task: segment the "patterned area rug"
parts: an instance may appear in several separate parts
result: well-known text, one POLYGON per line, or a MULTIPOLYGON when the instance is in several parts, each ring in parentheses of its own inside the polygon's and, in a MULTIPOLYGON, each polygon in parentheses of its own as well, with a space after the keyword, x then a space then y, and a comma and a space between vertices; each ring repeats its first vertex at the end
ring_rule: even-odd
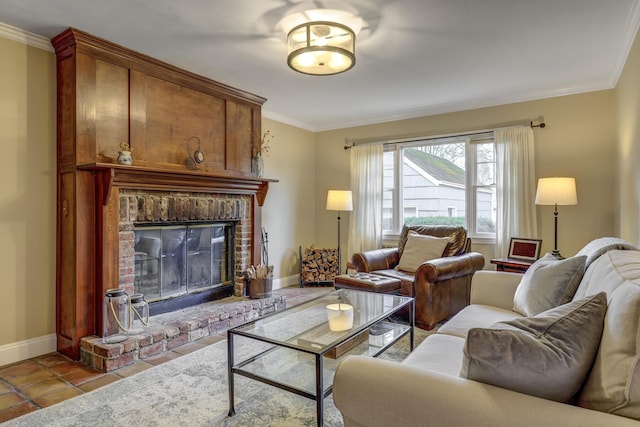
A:
MULTIPOLYGON (((7 422, 5 426, 128 426, 133 425, 156 426, 265 426, 292 427, 316 425, 316 410, 314 401, 284 391, 240 376, 235 375, 235 416, 228 417, 227 341, 225 340, 93 391, 50 407, 33 412, 7 422)), ((391 360, 402 361, 409 353, 409 338, 405 337, 379 357, 391 360)), ((342 418, 330 395, 325 400, 325 426, 343 426, 342 418)), ((431 333, 416 328, 415 337, 416 345, 431 333)))

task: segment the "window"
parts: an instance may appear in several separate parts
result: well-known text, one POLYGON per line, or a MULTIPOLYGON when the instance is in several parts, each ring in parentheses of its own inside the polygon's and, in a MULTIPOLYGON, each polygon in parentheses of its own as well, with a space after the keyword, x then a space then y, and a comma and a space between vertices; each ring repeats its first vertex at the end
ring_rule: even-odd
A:
POLYGON ((414 217, 418 217, 418 207, 416 206, 404 206, 404 216, 405 218, 414 217))
POLYGON ((386 145, 384 156, 383 192, 383 232, 386 237, 393 237, 399 234, 403 224, 463 225, 473 238, 495 239, 496 203, 495 174, 495 150, 492 133, 478 135, 395 143, 386 145))

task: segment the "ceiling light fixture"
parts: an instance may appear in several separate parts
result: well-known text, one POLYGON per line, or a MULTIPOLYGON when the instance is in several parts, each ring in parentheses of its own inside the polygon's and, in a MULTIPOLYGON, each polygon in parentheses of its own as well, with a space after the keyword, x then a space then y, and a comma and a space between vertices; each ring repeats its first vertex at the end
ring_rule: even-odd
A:
POLYGON ((293 69, 301 73, 313 75, 331 75, 344 72, 352 68, 355 64, 355 34, 353 30, 345 25, 336 22, 326 21, 314 21, 298 25, 290 30, 287 37, 288 51, 287 64, 293 69))

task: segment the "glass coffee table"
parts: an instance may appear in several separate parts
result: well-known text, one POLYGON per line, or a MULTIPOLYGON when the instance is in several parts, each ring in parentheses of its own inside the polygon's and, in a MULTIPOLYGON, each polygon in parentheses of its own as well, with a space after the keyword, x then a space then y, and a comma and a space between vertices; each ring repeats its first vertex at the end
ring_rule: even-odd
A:
POLYGON ((231 329, 228 335, 229 416, 235 415, 234 398, 234 375, 241 375, 316 401, 318 426, 323 426, 323 400, 332 393, 333 376, 340 361, 347 355, 367 355, 376 358, 400 339, 409 334, 411 351, 414 344, 414 299, 409 297, 352 290, 341 289, 285 310, 231 329), (408 323, 390 322, 389 317, 403 308, 409 311, 408 323))

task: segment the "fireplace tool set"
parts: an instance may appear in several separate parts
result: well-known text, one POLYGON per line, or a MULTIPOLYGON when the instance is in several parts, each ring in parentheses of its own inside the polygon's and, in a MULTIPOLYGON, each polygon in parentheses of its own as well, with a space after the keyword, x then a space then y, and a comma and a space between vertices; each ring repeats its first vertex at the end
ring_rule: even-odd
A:
POLYGON ((248 296, 253 299, 266 298, 271 297, 272 287, 273 265, 268 265, 268 235, 263 227, 261 231, 262 249, 262 263, 255 266, 252 265, 245 270, 244 275, 247 286, 248 296))

